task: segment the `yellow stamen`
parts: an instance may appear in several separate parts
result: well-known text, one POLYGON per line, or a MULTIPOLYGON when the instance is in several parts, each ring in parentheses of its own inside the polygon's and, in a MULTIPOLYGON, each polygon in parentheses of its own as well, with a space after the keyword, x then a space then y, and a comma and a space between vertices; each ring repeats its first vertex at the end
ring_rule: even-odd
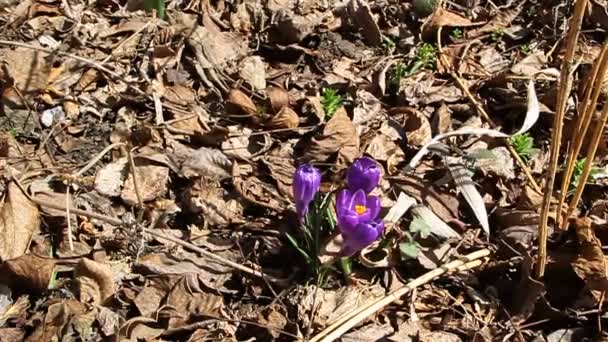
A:
POLYGON ((359 215, 363 214, 366 210, 366 207, 363 205, 355 205, 355 210, 358 215, 359 215))

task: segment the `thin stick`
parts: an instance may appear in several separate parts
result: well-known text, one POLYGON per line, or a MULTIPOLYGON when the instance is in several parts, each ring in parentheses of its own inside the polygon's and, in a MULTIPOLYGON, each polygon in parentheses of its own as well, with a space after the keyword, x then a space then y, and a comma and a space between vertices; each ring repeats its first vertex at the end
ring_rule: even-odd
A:
POLYGON ((578 204, 582 196, 583 191, 587 183, 586 181, 590 174, 594 158, 601 139, 604 127, 608 121, 608 102, 603 107, 601 119, 596 125, 593 134, 590 147, 585 160, 584 167, 577 186, 576 191, 568 207, 565 218, 569 218, 578 204))
POLYGON ((572 75, 573 67, 572 62, 578 39, 585 9, 587 4, 587 0, 577 0, 575 4, 575 9, 574 14, 570 21, 566 43, 566 53, 563 60, 560 72, 560 85, 557 96, 556 105, 556 114, 554 118, 550 161, 543 199, 542 203, 539 227, 538 248, 538 258, 536 268, 536 277, 539 279, 543 277, 545 269, 547 256, 548 218, 558 161, 562 135, 563 123, 563 119, 565 114, 567 101, 570 94, 572 83, 572 75))
MULTIPOLYGON (((583 100, 579 108, 579 114, 574 132, 574 141, 568 154, 560 191, 559 206, 559 211, 563 207, 574 170, 575 162, 580 151, 590 123, 597 104, 605 75, 608 70, 608 42, 606 42, 594 64, 591 77, 587 83, 583 100)), ((566 229, 568 216, 557 215, 557 226, 566 229)))
POLYGON ((68 232, 68 239, 70 251, 74 252, 73 239, 73 235, 72 230, 70 210, 71 206, 70 201, 70 183, 69 183, 67 184, 66 185, 66 197, 65 204, 66 212, 66 216, 68 232))
POLYGON ((413 289, 426 283, 444 274, 457 270, 469 269, 481 265, 483 259, 490 255, 489 249, 483 249, 467 255, 459 259, 452 261, 426 273, 423 275, 411 281, 407 284, 393 291, 387 295, 343 316, 331 325, 312 338, 309 342, 325 342, 334 341, 355 326, 363 321, 368 317, 403 296, 413 289))
MULTIPOLYGON (((439 53, 439 61, 449 73, 463 91, 479 113, 490 125, 494 130, 498 127, 481 105, 471 93, 468 87, 461 78, 453 69, 449 63, 445 60, 445 56, 442 51, 441 38, 440 40, 442 27, 439 27, 437 34, 437 41, 439 53)), ((530 170, 523 159, 519 155, 511 144, 507 142, 505 145, 513 157, 524 172, 530 184, 536 192, 541 193, 541 190, 538 184, 535 180, 530 170)))
POLYGON ((99 153, 89 162, 80 170, 74 175, 77 176, 81 176, 87 171, 91 168, 107 153, 111 150, 117 147, 123 146, 125 144, 123 143, 113 143, 107 147, 99 153))

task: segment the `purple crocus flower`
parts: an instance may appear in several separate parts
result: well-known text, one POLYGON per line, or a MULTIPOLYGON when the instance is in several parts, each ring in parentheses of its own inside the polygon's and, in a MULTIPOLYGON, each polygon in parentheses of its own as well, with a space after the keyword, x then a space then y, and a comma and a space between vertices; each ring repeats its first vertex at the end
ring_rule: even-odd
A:
POLYGON ((310 204, 319 190, 321 181, 321 175, 318 169, 309 164, 303 164, 296 169, 293 181, 293 193, 296 206, 296 211, 300 222, 303 222, 308 210, 310 204))
POLYGON ((368 157, 363 157, 355 160, 347 172, 347 183, 350 190, 355 191, 359 189, 363 189, 367 193, 371 192, 379 184, 381 173, 381 171, 376 161, 368 157))
POLYGON ((380 237, 384 229, 384 224, 378 217, 381 208, 380 203, 380 199, 376 196, 366 195, 364 189, 359 189, 355 191, 344 189, 337 195, 336 206, 336 210, 338 225, 344 240, 343 254, 350 256, 374 242, 380 237))

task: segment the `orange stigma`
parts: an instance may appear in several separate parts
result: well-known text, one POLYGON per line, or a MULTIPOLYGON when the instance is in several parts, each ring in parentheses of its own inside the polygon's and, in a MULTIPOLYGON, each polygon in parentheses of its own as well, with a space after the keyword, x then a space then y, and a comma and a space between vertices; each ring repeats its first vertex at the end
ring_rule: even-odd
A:
POLYGON ((366 210, 366 207, 363 205, 355 205, 355 212, 359 215, 363 214, 366 210))

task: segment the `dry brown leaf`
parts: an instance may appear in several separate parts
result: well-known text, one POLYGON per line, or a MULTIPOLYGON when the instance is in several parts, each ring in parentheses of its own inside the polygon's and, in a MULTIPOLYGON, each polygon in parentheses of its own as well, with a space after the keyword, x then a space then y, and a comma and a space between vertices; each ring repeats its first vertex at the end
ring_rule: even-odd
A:
POLYGON ((336 111, 333 117, 328 121, 320 135, 313 138, 309 145, 304 149, 304 157, 309 160, 326 161, 337 152, 339 159, 343 163, 350 163, 359 155, 359 137, 355 127, 348 116, 345 109, 342 107, 336 111))
POLYGON ((13 49, 8 48, 0 50, 0 58, 6 65, 6 69, 11 75, 4 75, 3 78, 8 77, 13 78, 15 87, 19 92, 17 92, 11 87, 5 88, 2 97, 6 103, 14 107, 23 108, 24 106, 22 99, 19 95, 20 94, 28 101, 47 86, 50 67, 44 59, 45 54, 32 49, 21 47, 13 49))
POLYGON ((224 306, 223 297, 216 294, 205 292, 200 286, 198 278, 194 275, 190 274, 181 277, 165 298, 163 308, 160 309, 159 315, 166 313, 170 315, 169 322, 169 328, 181 326, 189 322, 192 318, 204 316, 220 317, 224 306))
MULTIPOLYGON (((231 89, 228 95, 227 106, 233 106, 237 111, 239 113, 254 117, 257 117, 258 111, 256 106, 251 98, 243 92, 237 89, 231 89)), ((231 109, 230 107, 226 109, 231 109)))
POLYGON ((17 258, 5 261, 1 266, 0 279, 0 283, 4 284, 13 289, 21 291, 38 293, 46 290, 47 288, 56 264, 54 259, 40 257, 32 254, 24 255, 17 258))
POLYGON ((587 286, 591 289, 596 300, 603 298, 602 292, 608 291, 608 261, 602 250, 602 244, 596 236, 592 228, 592 222, 590 218, 585 217, 576 220, 576 232, 580 245, 579 254, 572 262, 572 266, 577 275, 586 282, 587 286))
POLYGON ((275 188, 259 179, 258 177, 253 176, 244 179, 239 177, 234 179, 234 184, 238 192, 246 199, 258 205, 264 206, 264 207, 278 211, 287 205, 287 202, 280 196, 275 188))
POLYGON ((405 133, 407 137, 408 144, 419 147, 424 145, 432 139, 432 133, 431 126, 427 117, 421 112, 413 108, 406 107, 402 107, 391 110, 391 113, 396 113, 400 111, 404 112, 406 116, 404 127, 405 133))
POLYGON ((299 116, 294 110, 289 107, 285 106, 271 119, 266 123, 269 127, 278 129, 285 128, 294 128, 298 127, 299 123, 299 116))
POLYGON ((514 6, 514 7, 507 9, 502 10, 497 12, 496 16, 493 18, 486 24, 480 28, 467 31, 465 35, 467 39, 473 39, 489 33, 494 32, 498 30, 507 28, 515 18, 519 15, 523 8, 522 6, 514 6))
POLYGON ((480 23, 472 23, 469 19, 462 16, 456 13, 443 8, 440 6, 438 6, 434 13, 426 20, 422 26, 421 30, 424 37, 432 37, 438 28, 446 26, 449 27, 468 27, 473 26, 480 25, 480 23))
POLYGON ((289 94, 285 89, 274 86, 266 88, 266 92, 273 112, 276 113, 284 107, 289 105, 289 94))
POLYGON ((445 103, 441 103, 441 105, 436 111, 433 116, 431 124, 432 128, 434 134, 440 134, 445 133, 452 130, 452 123, 450 109, 445 103))
POLYGON ((0 331, 0 341, 24 341, 25 331, 19 328, 1 328, 0 331))
POLYGON ((22 255, 26 252, 33 234, 39 229, 40 223, 40 218, 38 209, 25 195, 14 182, 9 182, 8 189, 0 205, 0 259, 3 260, 13 259, 22 255))
POLYGON ((221 149, 227 156, 244 161, 249 161, 254 157, 260 155, 268 150, 271 146, 272 142, 268 134, 253 134, 252 130, 248 128, 239 126, 229 126, 228 129, 230 133, 228 138, 221 143, 221 149))
POLYGON ((242 204, 237 199, 225 194, 225 191, 216 184, 200 179, 193 184, 184 194, 184 205, 193 213, 198 214, 205 220, 206 224, 213 226, 224 226, 233 223, 243 222, 242 215, 244 209, 242 204))
MULTIPOLYGON (((154 200, 164 195, 167 191, 167 186, 169 179, 169 170, 167 167, 136 160, 135 174, 137 175, 138 188, 142 201, 145 202, 154 200)), ((133 172, 129 172, 128 176, 124 183, 121 193, 121 199, 126 203, 130 205, 134 205, 138 203, 138 199, 133 180, 133 172)))
POLYGON ((347 12, 350 18, 358 27, 364 37, 367 44, 371 46, 379 46, 382 42, 382 34, 374 17, 371 12, 369 4, 364 0, 350 0, 347 5, 347 12))
POLYGON ((442 220, 448 223, 458 217, 459 200, 454 194, 446 191, 421 178, 413 176, 405 176, 395 180, 397 186, 403 190, 407 194, 415 198, 421 203, 426 205, 442 220))
POLYGON ((26 338, 25 342, 52 341, 60 341, 72 334, 77 334, 76 328, 75 326, 79 317, 85 315, 87 310, 85 305, 73 299, 68 299, 56 303, 50 304, 44 317, 43 322, 37 326, 36 330, 26 338))
POLYGON ((233 162, 223 153, 220 150, 202 147, 196 150, 187 149, 187 151, 183 151, 185 155, 185 161, 181 164, 181 168, 180 172, 187 178, 204 177, 213 180, 222 180, 231 177, 233 162))
POLYGON ((75 267, 74 275, 79 287, 80 300, 85 303, 92 303, 96 305, 100 305, 116 292, 112 270, 109 266, 86 258, 82 258, 75 267))
POLYGON ((538 72, 542 70, 547 61, 546 60, 545 53, 542 51, 538 51, 534 53, 527 56, 521 60, 511 67, 511 72, 516 75, 528 76, 530 77, 535 76, 538 72))

